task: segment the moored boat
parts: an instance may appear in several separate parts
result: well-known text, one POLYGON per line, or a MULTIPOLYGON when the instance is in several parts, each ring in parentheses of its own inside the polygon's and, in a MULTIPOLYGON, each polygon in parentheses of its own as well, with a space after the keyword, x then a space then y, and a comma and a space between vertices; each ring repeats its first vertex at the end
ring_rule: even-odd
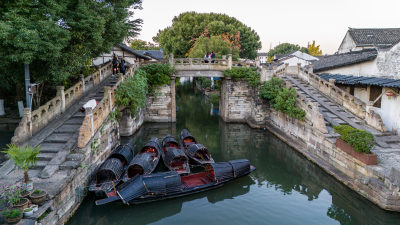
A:
POLYGON ((89 191, 94 192, 98 196, 107 196, 114 191, 116 186, 120 183, 122 176, 128 164, 133 158, 133 143, 129 143, 124 145, 119 145, 112 153, 99 167, 94 173, 91 180, 89 187, 89 191))
POLYGON ((180 138, 182 147, 186 155, 196 164, 203 164, 214 163, 214 160, 206 147, 198 143, 194 137, 187 129, 183 129, 180 134, 180 138))
POLYGON ((133 159, 129 164, 129 165, 126 171, 126 175, 127 179, 129 179, 137 175, 149 174, 152 173, 157 166, 159 162, 159 160, 161 156, 161 149, 160 144, 158 138, 154 137, 147 142, 141 150, 133 159))
POLYGON ((161 154, 165 165, 168 169, 173 170, 180 174, 190 173, 189 160, 177 141, 174 137, 170 135, 166 135, 163 140, 162 143, 162 149, 161 154))
POLYGON ((116 192, 108 198, 96 201, 96 205, 100 205, 119 200, 126 204, 136 204, 161 200, 166 199, 179 197, 205 191, 219 187, 228 182, 249 174, 256 169, 250 163, 248 159, 240 159, 227 162, 215 163, 205 165, 205 170, 202 172, 186 175, 180 175, 175 171, 164 172, 155 174, 137 176, 120 186, 116 192))

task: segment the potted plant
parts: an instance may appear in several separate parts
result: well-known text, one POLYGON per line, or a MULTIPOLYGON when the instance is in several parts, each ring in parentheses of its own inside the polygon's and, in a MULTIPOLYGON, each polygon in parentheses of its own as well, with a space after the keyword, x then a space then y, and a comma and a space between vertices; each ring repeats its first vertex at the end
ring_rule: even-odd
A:
POLYGON ((25 208, 23 212, 24 217, 28 217, 32 216, 34 212, 32 208, 25 208))
POLYGON ((21 195, 22 190, 23 192, 23 187, 19 186, 14 186, 8 187, 6 186, 2 192, 2 198, 6 200, 10 206, 14 207, 13 208, 22 210, 28 207, 29 201, 27 198, 23 198, 21 195))
POLYGON ((33 167, 36 165, 37 157, 40 151, 40 146, 35 147, 29 146, 18 146, 14 144, 8 144, 6 150, 2 152, 7 154, 8 157, 12 159, 17 167, 24 170, 24 177, 26 186, 26 190, 29 191, 33 190, 33 187, 32 182, 29 178, 28 172, 29 168, 33 167))
POLYGON ((18 223, 22 218, 23 214, 21 210, 17 209, 10 209, 3 211, 2 214, 6 219, 9 224, 18 223))
POLYGON ((31 200, 33 204, 41 205, 45 202, 47 197, 47 193, 43 190, 38 189, 34 191, 33 192, 30 196, 31 200))
POLYGON ((339 134, 340 134, 340 138, 337 138, 336 143, 336 147, 347 153, 367 165, 377 165, 377 155, 371 152, 371 150, 375 144, 374 136, 370 133, 360 129, 356 129, 348 125, 340 125, 338 126, 334 126, 334 131, 339 134))

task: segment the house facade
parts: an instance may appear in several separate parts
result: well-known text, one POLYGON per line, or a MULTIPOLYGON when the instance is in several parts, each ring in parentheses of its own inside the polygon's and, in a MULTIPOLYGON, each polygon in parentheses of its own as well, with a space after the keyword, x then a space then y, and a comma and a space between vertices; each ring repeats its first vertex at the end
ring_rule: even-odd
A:
POLYGON ((105 53, 98 57, 93 60, 93 65, 97 66, 109 61, 112 60, 114 53, 119 58, 123 56, 125 60, 128 64, 133 64, 136 62, 140 62, 149 61, 153 59, 149 56, 143 55, 124 44, 119 44, 115 46, 114 46, 110 52, 109 53, 105 53))
POLYGON ((258 53, 257 59, 259 60, 261 64, 263 64, 267 63, 268 59, 267 53, 265 52, 262 52, 258 53))

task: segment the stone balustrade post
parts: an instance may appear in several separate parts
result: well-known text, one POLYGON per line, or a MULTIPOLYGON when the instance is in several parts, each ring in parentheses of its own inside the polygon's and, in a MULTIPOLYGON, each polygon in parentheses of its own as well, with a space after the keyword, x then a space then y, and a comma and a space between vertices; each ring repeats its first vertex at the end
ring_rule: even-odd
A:
POLYGON ((24 113, 23 118, 27 119, 26 120, 26 128, 27 133, 29 136, 30 138, 32 135, 32 113, 30 108, 24 108, 23 115, 24 113))
POLYGON ((372 106, 373 108, 374 102, 375 101, 368 101, 366 104, 366 112, 369 113, 370 113, 372 106))
POLYGON ((331 86, 335 86, 335 79, 329 79, 329 82, 331 86))
POLYGON ((174 66, 175 63, 174 56, 172 53, 169 55, 169 62, 170 66, 174 66))
POLYGON ((297 63, 297 74, 299 77, 301 70, 301 63, 297 63))
POLYGON ((313 68, 312 64, 309 64, 307 67, 307 69, 309 74, 312 73, 313 73, 313 68))
POLYGON ((228 54, 228 69, 232 69, 232 54, 228 54))
POLYGON ((80 77, 82 84, 82 92, 84 93, 86 90, 85 81, 85 79, 82 73, 80 76, 80 77))
POLYGON ((118 76, 118 80, 122 82, 124 81, 124 77, 122 73, 118 73, 117 76, 118 76))
POLYGON ((222 58, 223 59, 222 63, 223 65, 227 65, 226 59, 226 55, 223 55, 222 58))
POLYGON ((257 58, 255 62, 257 68, 261 67, 260 66, 260 60, 257 56, 257 58))
POLYGON ((90 119, 90 123, 91 135, 93 138, 94 134, 94 127, 93 112, 93 108, 89 107, 87 108, 85 108, 85 116, 88 116, 90 119))
POLYGON ((193 59, 191 58, 189 58, 189 65, 193 65, 193 59))
POLYGON ((108 98, 109 100, 109 108, 110 112, 111 112, 113 108, 112 103, 111 95, 112 93, 112 87, 108 86, 104 86, 104 98, 108 98))
POLYGON ((289 64, 287 63, 285 63, 284 66, 284 74, 287 75, 288 68, 289 64))
POLYGON ((64 86, 57 86, 56 88, 57 92, 57 96, 60 96, 61 100, 61 113, 64 113, 65 112, 66 106, 65 95, 64 86))
POLYGON ((171 122, 176 122, 176 99, 175 86, 175 82, 176 78, 175 75, 173 75, 170 77, 171 81, 170 87, 171 89, 171 122))

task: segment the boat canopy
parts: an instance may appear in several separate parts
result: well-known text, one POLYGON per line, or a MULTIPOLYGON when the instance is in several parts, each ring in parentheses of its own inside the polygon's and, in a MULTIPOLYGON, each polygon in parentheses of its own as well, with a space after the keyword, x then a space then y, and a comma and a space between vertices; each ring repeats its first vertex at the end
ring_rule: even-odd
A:
POLYGON ((165 163, 166 161, 169 165, 173 160, 178 159, 180 159, 186 161, 188 161, 188 159, 186 155, 182 149, 180 149, 172 147, 168 147, 166 148, 165 159, 165 163))
POLYGON ((134 147, 133 143, 129 143, 124 145, 119 145, 112 153, 109 158, 117 158, 121 161, 123 165, 127 165, 132 159, 133 157, 133 153, 134 147))
POLYGON ((109 158, 100 166, 96 173, 96 183, 98 184, 103 183, 105 182, 119 179, 124 171, 122 163, 119 159, 115 158, 109 158))
POLYGON ((156 165, 155 166, 156 161, 158 164, 158 160, 153 160, 153 156, 150 154, 149 154, 143 153, 145 154, 140 154, 136 155, 129 165, 127 171, 128 178, 131 178, 138 174, 146 174, 151 173, 153 169, 156 165))
POLYGON ((185 140, 183 139, 190 138, 194 141, 192 142, 196 142, 196 139, 194 137, 187 129, 183 129, 180 134, 180 140, 183 141, 185 140))
POLYGON ((165 145, 169 143, 173 143, 177 146, 179 146, 179 144, 175 138, 176 137, 172 137, 174 136, 168 134, 168 135, 165 136, 162 142, 162 146, 163 148, 167 146, 165 145))
POLYGON ((219 182, 238 177, 250 172, 250 163, 248 159, 239 159, 237 160, 232 160, 228 162, 224 162, 212 163, 210 165, 212 168, 213 173, 215 177, 215 181, 219 182))
POLYGON ((182 190, 181 183, 181 178, 179 174, 175 171, 168 171, 170 172, 165 172, 154 174, 136 176, 136 177, 123 184, 119 187, 118 194, 124 203, 127 203, 132 200, 139 197, 146 195, 166 195, 172 193, 178 192, 182 190))
POLYGON ((159 141, 160 140, 156 137, 152 137, 144 146, 142 149, 143 152, 146 148, 155 148, 157 151, 157 155, 159 155, 161 151, 161 147, 159 141))
MULTIPOLYGON (((197 151, 199 153, 203 153, 207 155, 209 155, 209 153, 208 149, 204 146, 200 144, 193 144, 189 147, 188 151, 188 155, 189 154, 192 156, 196 156, 197 151)), ((200 154, 198 155, 202 155, 204 154, 200 154)))

